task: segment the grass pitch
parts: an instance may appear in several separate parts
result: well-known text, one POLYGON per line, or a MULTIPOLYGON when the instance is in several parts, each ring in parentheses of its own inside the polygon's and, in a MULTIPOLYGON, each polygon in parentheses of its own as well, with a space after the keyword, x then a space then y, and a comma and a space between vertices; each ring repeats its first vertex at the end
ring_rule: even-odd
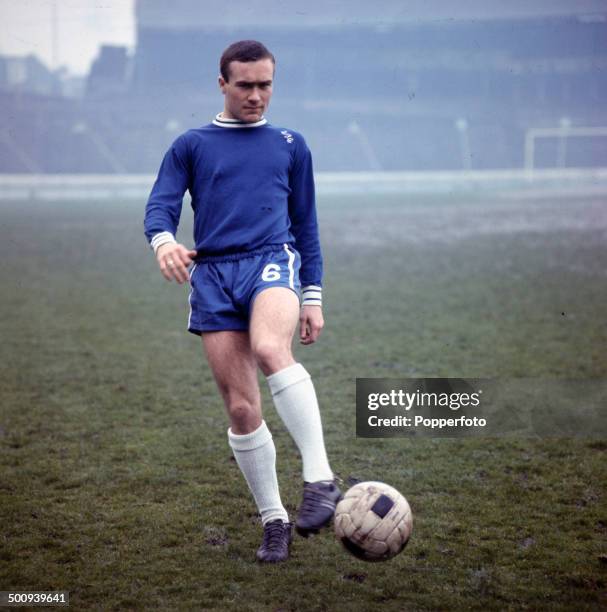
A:
MULTIPOLYGON (((311 540, 295 539, 290 562, 270 568, 252 562, 261 532, 254 505, 227 445, 227 421, 197 338, 185 332, 188 289, 164 282, 142 236, 142 206, 131 202, 0 202, 3 236, 0 246, 1 309, 0 466, 0 589, 68 590, 73 609, 338 610, 534 609, 591 610, 607 606, 606 440, 586 439, 415 439, 365 440, 355 438, 354 383, 355 377, 605 378, 607 374, 605 307, 607 300, 607 216, 601 199, 379 196, 319 199, 325 265, 325 331, 317 346, 296 349, 297 356, 312 373, 322 405, 326 442, 332 466, 346 486, 350 479, 380 479, 404 492, 414 510, 414 534, 405 552, 387 564, 365 564, 347 555, 329 531, 311 540)), ((288 510, 294 515, 300 496, 300 461, 294 445, 274 411, 263 383, 265 415, 276 441, 281 491, 288 510)), ((187 212, 181 238, 190 244, 187 212)))

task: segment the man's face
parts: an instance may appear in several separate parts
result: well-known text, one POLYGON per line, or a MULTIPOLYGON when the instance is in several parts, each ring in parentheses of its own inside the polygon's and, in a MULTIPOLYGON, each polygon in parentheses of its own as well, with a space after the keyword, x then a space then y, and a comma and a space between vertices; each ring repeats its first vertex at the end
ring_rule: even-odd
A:
POLYGON ((219 81, 220 88, 225 97, 223 117, 237 119, 247 122, 255 122, 260 120, 267 108, 272 94, 274 67, 273 61, 269 58, 252 62, 231 61, 229 65, 229 83, 220 76, 219 81))

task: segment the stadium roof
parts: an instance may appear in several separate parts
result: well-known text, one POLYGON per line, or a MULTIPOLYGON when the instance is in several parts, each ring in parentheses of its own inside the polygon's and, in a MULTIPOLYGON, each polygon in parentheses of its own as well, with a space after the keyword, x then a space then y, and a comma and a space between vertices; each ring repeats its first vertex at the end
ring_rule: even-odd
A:
POLYGON ((308 0, 304 3, 281 0, 233 0, 225 1, 173 0, 169 3, 165 0, 136 0, 136 17, 139 28, 176 29, 187 29, 257 27, 295 27, 365 25, 385 26, 408 23, 433 22, 467 20, 482 20, 572 16, 594 14, 607 16, 607 10, 604 0, 510 0, 506 3, 501 0, 409 0, 384 0, 379 4, 363 0, 308 0))

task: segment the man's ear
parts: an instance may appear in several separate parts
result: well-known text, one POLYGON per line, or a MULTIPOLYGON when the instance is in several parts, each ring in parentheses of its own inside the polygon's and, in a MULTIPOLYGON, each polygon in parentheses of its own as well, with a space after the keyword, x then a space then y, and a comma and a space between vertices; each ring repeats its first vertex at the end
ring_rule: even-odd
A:
POLYGON ((218 82, 220 89, 223 94, 225 94, 225 90, 226 82, 222 76, 219 76, 218 78, 218 82))

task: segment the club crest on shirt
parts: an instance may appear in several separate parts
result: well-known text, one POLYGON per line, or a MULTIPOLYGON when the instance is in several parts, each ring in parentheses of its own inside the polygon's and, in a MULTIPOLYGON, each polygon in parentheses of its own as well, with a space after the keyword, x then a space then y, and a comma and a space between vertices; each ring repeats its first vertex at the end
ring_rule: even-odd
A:
POLYGON ((287 142, 288 143, 292 143, 294 139, 292 134, 286 130, 281 130, 281 133, 287 142))

